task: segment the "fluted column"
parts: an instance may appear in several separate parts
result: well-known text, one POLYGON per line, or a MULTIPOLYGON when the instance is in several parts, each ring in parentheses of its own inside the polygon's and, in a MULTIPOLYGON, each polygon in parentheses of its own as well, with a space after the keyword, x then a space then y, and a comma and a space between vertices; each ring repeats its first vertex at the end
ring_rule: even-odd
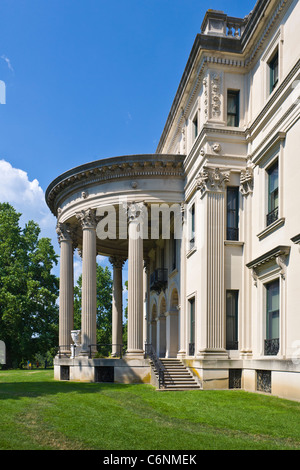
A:
MULTIPOLYGON (((252 219, 251 221, 252 213, 252 203, 253 185, 254 179, 252 166, 249 165, 245 170, 241 172, 240 181, 240 191, 243 196, 244 220, 244 256, 245 264, 251 261, 252 257, 252 219)), ((249 269, 245 269, 244 273, 243 306, 241 314, 241 336, 240 345, 241 357, 252 357, 252 321, 251 317, 252 305, 252 293, 253 285, 251 273, 249 269)))
POLYGON ((205 168, 203 172, 199 175, 197 183, 205 206, 206 216, 206 245, 205 249, 206 257, 206 308, 205 329, 206 332, 204 342, 200 346, 199 356, 227 356, 225 345, 226 328, 225 307, 224 257, 225 203, 225 196, 226 184, 228 183, 230 174, 227 170, 220 170, 217 168, 205 168))
POLYGON ((60 353, 65 354, 70 354, 71 335, 71 331, 73 328, 73 236, 72 238, 73 233, 69 224, 58 223, 56 230, 60 247, 60 286, 59 309, 59 339, 60 353))
POLYGON ((144 355, 143 336, 143 227, 142 212, 135 206, 133 209, 129 209, 129 225, 128 232, 129 236, 128 243, 128 343, 127 356, 140 357, 144 355))
POLYGON ((114 256, 109 258, 109 260, 113 266, 113 282, 112 305, 112 356, 116 356, 120 355, 122 346, 122 287, 122 268, 125 260, 119 257, 114 256))
POLYGON ((96 349, 96 313, 97 307, 96 276, 96 221, 95 211, 91 209, 88 209, 76 214, 77 218, 81 223, 83 233, 82 250, 82 316, 81 323, 82 355, 88 355, 90 351, 90 345, 92 345, 92 356, 96 349))

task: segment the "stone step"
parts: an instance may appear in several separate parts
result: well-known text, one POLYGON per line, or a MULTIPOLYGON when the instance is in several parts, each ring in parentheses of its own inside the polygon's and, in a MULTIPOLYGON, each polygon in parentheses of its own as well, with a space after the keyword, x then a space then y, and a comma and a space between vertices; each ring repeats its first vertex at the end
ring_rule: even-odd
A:
POLYGON ((165 385, 163 389, 160 389, 160 391, 167 390, 167 391, 200 390, 201 388, 195 379, 192 374, 184 365, 179 359, 169 358, 162 358, 160 359, 165 369, 165 385))

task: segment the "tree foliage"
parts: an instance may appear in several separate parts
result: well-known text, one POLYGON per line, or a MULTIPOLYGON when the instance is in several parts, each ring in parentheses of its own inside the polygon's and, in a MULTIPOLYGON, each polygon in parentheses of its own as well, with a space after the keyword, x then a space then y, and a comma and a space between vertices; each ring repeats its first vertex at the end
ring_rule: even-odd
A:
POLYGON ((9 203, 0 203, 0 339, 6 343, 7 365, 12 366, 18 366, 23 362, 33 359, 36 353, 44 354, 57 345, 58 337, 58 308, 56 302, 58 296, 59 282, 58 278, 50 272, 57 263, 57 256, 49 238, 39 238, 40 229, 37 223, 29 221, 23 230, 20 226, 19 221, 21 215, 9 203))
MULTIPOLYGON (((97 265, 97 318, 96 322, 97 326, 97 344, 111 344, 112 340, 112 279, 110 270, 106 266, 105 268, 98 264, 97 265)), ((80 275, 78 279, 77 283, 74 287, 74 329, 81 329, 81 303, 82 281, 82 275, 80 275)))

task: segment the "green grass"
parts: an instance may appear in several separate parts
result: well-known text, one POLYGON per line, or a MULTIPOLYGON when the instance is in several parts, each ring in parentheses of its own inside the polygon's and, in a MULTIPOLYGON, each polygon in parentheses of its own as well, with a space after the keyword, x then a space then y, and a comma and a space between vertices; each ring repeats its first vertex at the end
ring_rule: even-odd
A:
POLYGON ((31 370, 15 371, 0 371, 0 450, 83 450, 87 449, 104 450, 244 450, 278 450, 291 449, 300 450, 300 403, 284 400, 271 396, 249 393, 242 391, 214 391, 158 392, 150 385, 89 384, 53 381, 53 370, 31 370))

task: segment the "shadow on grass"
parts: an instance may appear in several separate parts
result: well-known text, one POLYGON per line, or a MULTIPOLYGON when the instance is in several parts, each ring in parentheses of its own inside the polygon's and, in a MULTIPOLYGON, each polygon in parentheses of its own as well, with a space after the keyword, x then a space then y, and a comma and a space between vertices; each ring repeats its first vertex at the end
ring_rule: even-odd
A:
MULTIPOLYGON (((42 380, 38 380, 35 374, 44 374, 40 371, 20 371, 23 377, 18 380, 12 380, 12 376, 10 372, 4 374, 0 372, 0 400, 11 399, 17 400, 26 397, 39 397, 52 395, 73 393, 80 394, 92 394, 99 393, 110 390, 117 391, 125 391, 137 386, 137 384, 122 384, 107 382, 96 382, 91 383, 87 382, 56 381, 50 376, 42 380), (28 373, 28 381, 26 381, 25 377, 28 373), (5 381, 5 374, 7 377, 8 381, 5 381)), ((148 384, 138 384, 151 390, 155 391, 155 388, 148 384)))

